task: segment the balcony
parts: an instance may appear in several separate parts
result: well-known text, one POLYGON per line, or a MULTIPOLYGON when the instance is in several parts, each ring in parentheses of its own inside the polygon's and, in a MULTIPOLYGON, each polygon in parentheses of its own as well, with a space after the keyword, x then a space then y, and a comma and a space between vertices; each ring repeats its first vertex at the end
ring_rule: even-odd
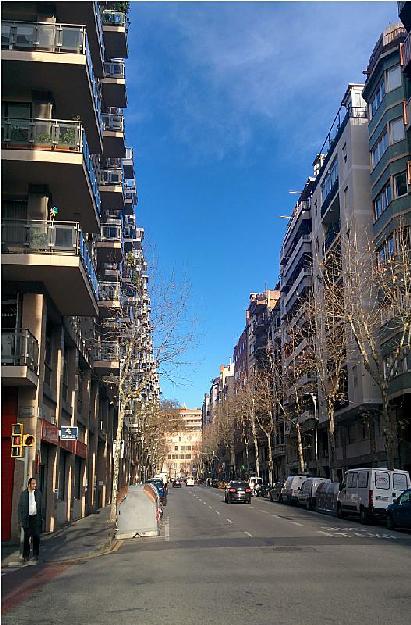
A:
POLYGON ((102 375, 118 372, 120 365, 120 347, 117 341, 104 341, 94 347, 92 357, 93 355, 93 363, 94 369, 102 375))
POLYGON ((16 119, 4 118, 2 122, 2 134, 3 184, 10 188, 26 188, 30 185, 47 185, 54 203, 59 209, 59 216, 68 221, 79 221, 81 216, 81 227, 88 232, 98 232, 101 202, 97 179, 84 130, 79 122, 54 119, 16 119))
POLYGON ((111 282, 99 282, 98 289, 98 303, 100 308, 118 309, 121 307, 120 303, 121 287, 121 283, 111 282))
POLYGON ((82 26, 44 22, 30 22, 2 21, 2 46, 3 96, 14 96, 14 91, 8 93, 8 89, 13 90, 15 84, 24 85, 27 93, 34 91, 49 92, 61 118, 70 118, 73 114, 73 93, 77 93, 75 104, 75 111, 87 129, 87 134, 92 153, 101 153, 102 142, 101 95, 98 82, 95 77, 87 37, 86 28, 82 26))
POLYGON ((51 298, 62 315, 97 316, 97 282, 96 273, 78 223, 54 221, 30 220, 3 220, 2 229, 2 254, 3 276, 5 281, 39 283, 44 285, 51 298))
POLYGON ((101 14, 106 54, 108 58, 128 58, 127 33, 128 29, 127 18, 123 12, 112 10, 103 10, 101 14))
POLYGON ((323 218, 327 212, 329 207, 331 206, 339 189, 339 181, 338 176, 331 188, 330 191, 324 199, 321 206, 321 217, 323 218))
POLYGON ((39 347, 37 339, 31 334, 29 330, 25 329, 20 332, 2 331, 1 338, 1 354, 2 370, 1 372, 2 384, 6 385, 21 386, 31 386, 36 387, 38 382, 38 373, 39 347))
POLYGON ((125 152, 125 157, 122 162, 124 172, 124 176, 125 180, 134 179, 135 177, 134 167, 133 148, 129 147, 126 147, 125 152))
POLYGON ((100 187, 99 185, 103 209, 122 210, 124 205, 123 182, 123 170, 120 168, 111 168, 109 169, 104 169, 100 170, 100 187))
POLYGON ((410 32, 401 47, 401 65, 402 63, 404 73, 411 79, 411 32, 410 32))
POLYGON ((104 62, 104 77, 102 80, 103 97, 106 104, 110 106, 123 108, 127 106, 127 101, 125 77, 125 65, 124 61, 118 60, 119 61, 104 62))
POLYGON ((103 132, 104 152, 105 156, 112 157, 123 158, 125 155, 124 121, 124 116, 121 109, 114 111, 111 108, 111 111, 102 115, 103 121, 103 132))
POLYGON ((341 231, 341 225, 339 220, 338 222, 333 224, 328 230, 325 235, 324 240, 324 253, 328 252, 333 245, 336 240, 339 236, 341 231))
POLYGON ((109 223, 102 224, 101 231, 100 240, 95 243, 99 254, 99 260, 102 262, 115 262, 117 263, 121 261, 123 253, 122 236, 122 221, 119 219, 111 219, 109 223))

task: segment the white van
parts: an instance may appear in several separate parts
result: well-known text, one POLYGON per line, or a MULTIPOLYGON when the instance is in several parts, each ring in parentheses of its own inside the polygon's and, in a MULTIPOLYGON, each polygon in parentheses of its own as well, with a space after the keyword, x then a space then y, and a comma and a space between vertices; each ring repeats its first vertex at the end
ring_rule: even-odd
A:
POLYGON ((330 483, 330 479, 318 477, 308 477, 304 482, 301 488, 298 492, 297 498, 299 505, 306 507, 307 510, 314 509, 316 506, 316 492, 318 487, 320 483, 330 483))
POLYGON ((298 503, 298 494, 301 489, 303 484, 308 478, 308 476, 298 475, 293 475, 288 477, 286 481, 284 486, 284 490, 283 501, 289 504, 294 503, 298 503))
POLYGON ((408 471, 398 470, 389 470, 385 468, 360 468, 347 470, 344 481, 341 485, 337 499, 337 516, 342 519, 346 513, 358 514, 362 523, 366 524, 371 517, 385 517, 387 508, 403 491, 410 487, 410 477, 408 471))
POLYGON ((252 492, 252 496, 256 496, 257 492, 257 486, 261 487, 263 483, 263 479, 260 477, 254 476, 250 476, 249 481, 249 486, 252 492))
POLYGON ((195 484, 195 480, 193 476, 188 476, 186 479, 186 486, 194 486, 195 484))

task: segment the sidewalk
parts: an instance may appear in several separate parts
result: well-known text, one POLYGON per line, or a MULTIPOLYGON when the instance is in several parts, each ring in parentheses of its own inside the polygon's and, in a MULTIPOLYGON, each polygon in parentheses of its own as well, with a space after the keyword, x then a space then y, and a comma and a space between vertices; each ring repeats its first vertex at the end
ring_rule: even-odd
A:
MULTIPOLYGON (((42 534, 40 548, 40 562, 64 562, 87 559, 102 553, 110 547, 114 541, 115 523, 109 521, 110 511, 110 505, 95 513, 80 519, 63 528, 51 534, 42 534)), ((2 545, 1 564, 2 568, 22 564, 19 546, 15 545, 2 545)))

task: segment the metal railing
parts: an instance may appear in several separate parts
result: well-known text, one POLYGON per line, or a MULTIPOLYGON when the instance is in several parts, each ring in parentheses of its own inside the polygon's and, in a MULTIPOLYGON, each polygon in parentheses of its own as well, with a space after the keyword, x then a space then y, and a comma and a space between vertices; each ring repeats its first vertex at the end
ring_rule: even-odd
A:
POLYGON ((100 172, 100 185, 104 186, 107 185, 111 186, 116 185, 122 185, 123 181, 123 173, 122 169, 112 168, 108 169, 102 169, 100 172))
POLYGON ((109 62, 104 62, 104 77, 106 78, 125 79, 125 65, 124 61, 113 61, 109 62))
POLYGON ((341 227, 340 221, 339 221, 333 225, 327 232, 325 236, 324 243, 324 251, 327 251, 331 246, 336 238, 340 233, 341 227))
POLYGON ((10 220, 4 219, 2 223, 2 253, 38 253, 72 255, 79 256, 95 296, 97 296, 98 284, 95 269, 78 223, 74 222, 69 222, 34 220, 10 220))
POLYGON ((87 36, 86 27, 77 25, 45 22, 30 22, 10 21, 4 20, 2 24, 2 49, 17 50, 32 50, 56 53, 71 53, 82 54, 86 56, 86 64, 100 132, 102 127, 101 110, 101 93, 98 82, 95 77, 87 36))
POLYGON ((98 301, 116 301, 120 299, 121 287, 121 283, 105 282, 99 282, 98 289, 98 301))
POLYGON ((124 115, 121 113, 102 113, 103 126, 104 130, 109 131, 124 132, 124 115))
POLYGON ((89 182, 98 215, 101 210, 101 202, 97 179, 85 132, 81 124, 77 121, 42 118, 22 119, 2 118, 2 144, 8 149, 25 147, 30 149, 45 148, 55 151, 82 153, 89 182))
POLYGON ((108 342, 103 342, 97 345, 93 348, 92 355, 94 361, 115 361, 120 359, 120 345, 116 342, 108 342))
POLYGON ((121 240, 122 236, 122 225, 105 224, 101 224, 101 233, 100 240, 103 241, 111 240, 112 241, 117 240, 121 240))
POLYGON ((29 330, 26 329, 19 332, 11 331, 2 331, 1 336, 1 359, 2 365, 22 366, 26 366, 35 373, 38 373, 39 347, 37 339, 33 336, 29 330))
POLYGON ((126 17, 125 13, 118 11, 105 9, 101 13, 103 27, 104 25, 113 26, 126 26, 126 17))

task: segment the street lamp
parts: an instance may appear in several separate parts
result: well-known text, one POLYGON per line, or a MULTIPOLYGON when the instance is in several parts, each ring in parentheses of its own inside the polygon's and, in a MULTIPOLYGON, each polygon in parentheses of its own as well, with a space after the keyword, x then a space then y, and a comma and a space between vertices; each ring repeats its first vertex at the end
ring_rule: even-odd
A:
POLYGON ((314 405, 314 409, 315 429, 315 450, 316 470, 318 476, 319 470, 318 447, 318 423, 319 421, 317 407, 317 396, 313 393, 309 393, 310 396, 314 405))

